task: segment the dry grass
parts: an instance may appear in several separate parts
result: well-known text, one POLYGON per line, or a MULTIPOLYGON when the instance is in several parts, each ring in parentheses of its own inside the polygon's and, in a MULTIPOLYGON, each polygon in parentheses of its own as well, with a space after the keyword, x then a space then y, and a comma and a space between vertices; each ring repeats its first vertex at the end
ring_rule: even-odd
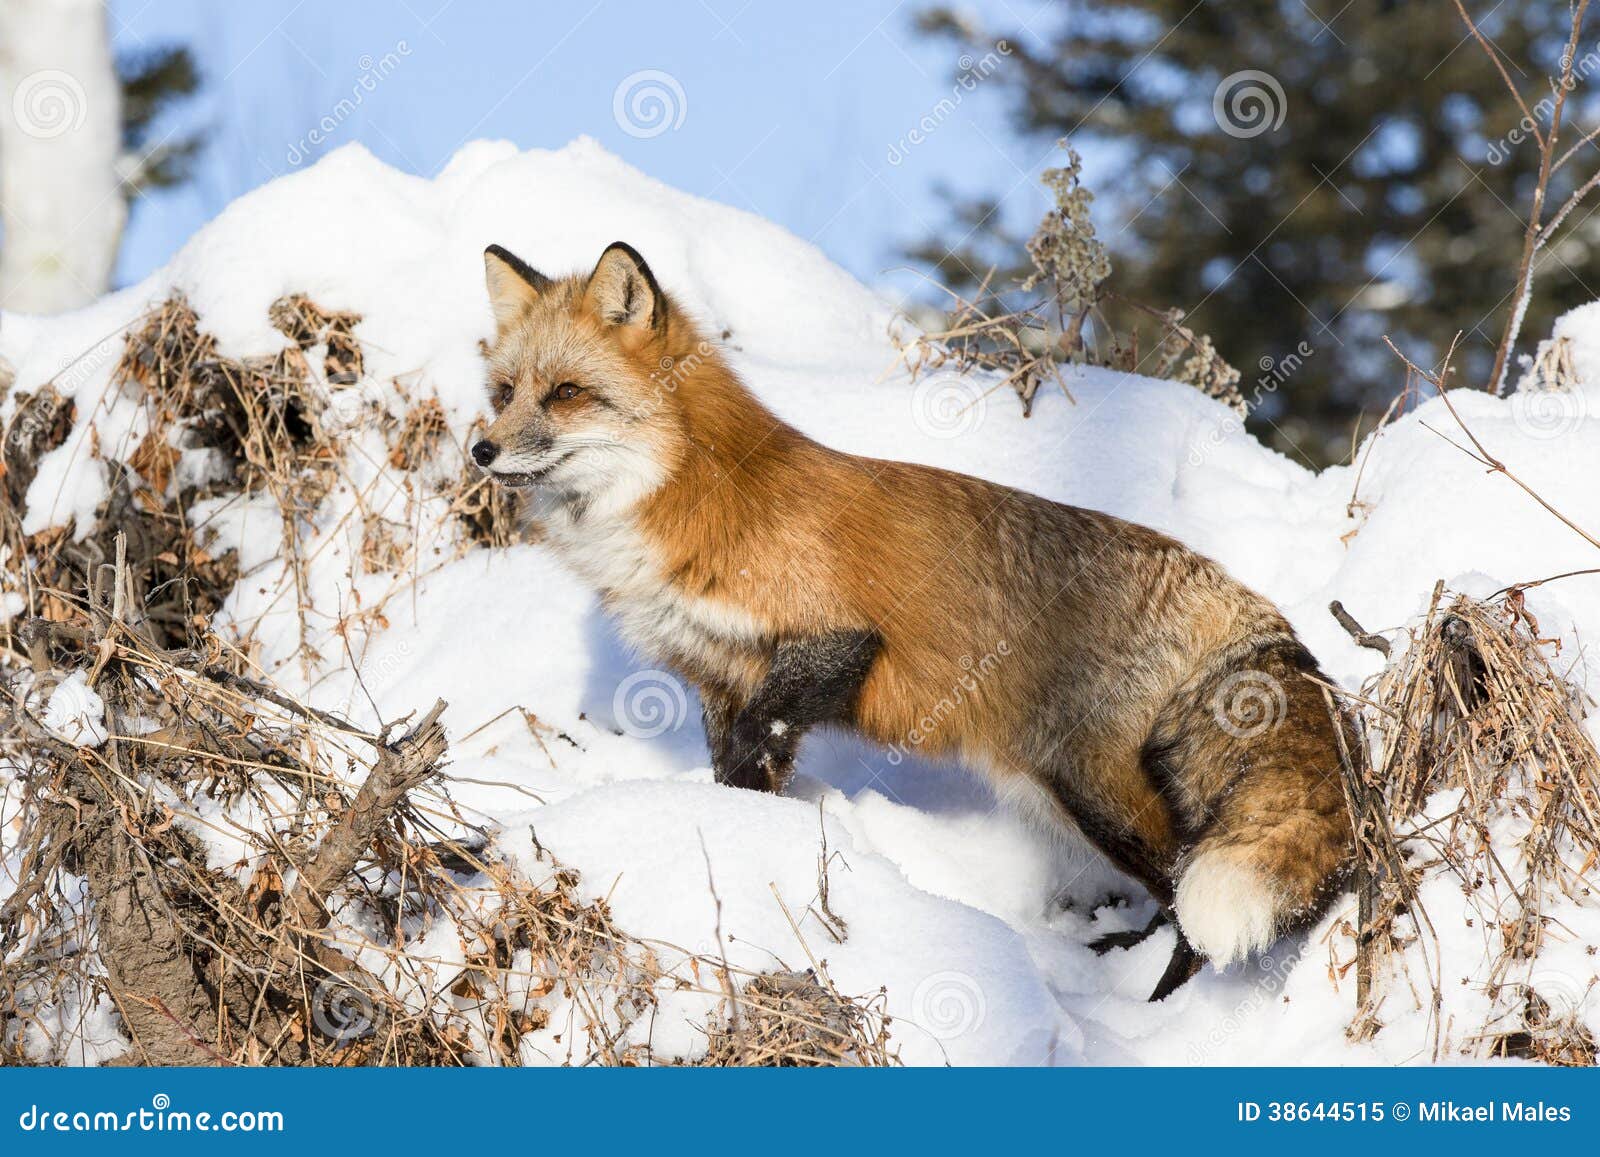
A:
POLYGON ((1428 1053, 1436 1060, 1448 1055, 1525 1057, 1556 1064, 1594 1064, 1597 1045, 1579 1014, 1599 998, 1593 976, 1564 978, 1538 966, 1543 951, 1572 937, 1551 912, 1564 900, 1593 906, 1593 871, 1600 858, 1600 755, 1580 722, 1589 705, 1556 668, 1557 652, 1514 588, 1486 601, 1445 593, 1440 584, 1423 624, 1409 633, 1408 646, 1358 697, 1371 751, 1370 764, 1356 757, 1347 771, 1348 794, 1359 837, 1357 958, 1359 1007, 1351 1032, 1366 1037, 1382 1029, 1386 1010, 1420 1003, 1428 1019, 1428 1053), (1488 999, 1490 1012, 1481 1026, 1453 1024, 1446 1015, 1445 986, 1464 982, 1443 970, 1439 929, 1423 898, 1442 876, 1460 890, 1490 966, 1471 977, 1488 999))
POLYGON ((723 998, 709 1028, 705 1064, 891 1063, 880 997, 856 1003, 807 974, 735 975, 718 959, 671 950, 678 964, 662 967, 663 950, 618 928, 604 901, 584 898, 578 875, 542 853, 546 877, 530 881, 455 809, 439 776, 445 750, 435 711, 371 734, 232 673, 219 642, 209 654, 163 651, 141 633, 129 602, 103 591, 85 620, 55 625, 46 644, 60 666, 94 669, 113 738, 100 749, 63 744, 38 721, 25 687, 13 688, 8 748, 25 763, 28 796, 15 841, 25 883, 0 911, 0 992, 12 1018, 5 1038, 15 1054, 27 1040, 35 1059, 67 1060, 70 1041, 53 1039, 54 1011, 65 998, 80 1005, 103 993, 115 1003, 132 1040, 126 1063, 515 1065, 539 1060, 620 1066, 683 1059, 655 1057, 648 1032, 661 992, 694 991, 723 998), (461 955, 418 952, 407 947, 440 925, 453 930, 461 955), (206 835, 240 846, 234 863, 208 865, 206 835), (89 906, 75 896, 78 880, 86 881, 89 906))
POLYGON ((697 1063, 708 1066, 773 1066, 790 1067, 891 1066, 899 1062, 889 1043, 888 1024, 881 993, 866 1001, 851 1000, 840 994, 824 971, 808 970, 768 973, 751 978, 734 1000, 726 1002, 710 1033, 710 1048, 697 1063))
POLYGON ((1182 309, 1157 309, 1123 297, 1111 290, 1112 266, 1104 245, 1098 239, 1088 211, 1093 197, 1079 182, 1080 158, 1067 141, 1060 142, 1068 160, 1064 167, 1046 170, 1041 179, 1055 202, 1024 246, 1033 271, 1016 287, 996 285, 992 269, 969 298, 944 288, 952 302, 941 323, 905 340, 893 335, 912 378, 945 367, 963 374, 981 370, 999 375, 996 390, 1010 387, 1018 394, 1026 417, 1040 388, 1051 382, 1069 396, 1062 370, 1069 364, 1087 364, 1185 382, 1245 415, 1248 407, 1237 386, 1241 376, 1215 349, 1209 337, 1186 327, 1182 309), (1142 351, 1140 323, 1156 323, 1155 341, 1142 351))

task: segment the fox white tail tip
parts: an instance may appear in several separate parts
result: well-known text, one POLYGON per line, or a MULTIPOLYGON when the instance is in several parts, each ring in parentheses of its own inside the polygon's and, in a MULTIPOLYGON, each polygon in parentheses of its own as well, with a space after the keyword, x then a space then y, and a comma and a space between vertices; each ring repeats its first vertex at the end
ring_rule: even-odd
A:
POLYGON ((1247 859, 1225 848, 1200 853, 1183 872, 1176 891, 1175 904, 1177 923, 1190 944, 1219 967, 1247 958, 1250 954, 1270 946, 1275 936, 1279 903, 1267 877, 1247 859))

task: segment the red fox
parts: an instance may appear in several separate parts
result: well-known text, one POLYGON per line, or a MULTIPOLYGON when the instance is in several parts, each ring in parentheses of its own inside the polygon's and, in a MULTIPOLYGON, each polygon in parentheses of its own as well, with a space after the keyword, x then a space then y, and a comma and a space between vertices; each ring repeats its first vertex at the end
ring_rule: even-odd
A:
POLYGON ((484 254, 497 336, 488 358, 493 421, 470 455, 495 482, 524 492, 549 544, 594 588, 627 641, 697 686, 717 782, 776 793, 785 789, 801 737, 814 725, 843 725, 886 747, 955 758, 987 775, 1001 795, 1025 795, 1143 884, 1162 907, 1146 931, 1097 940, 1097 951, 1135 943, 1171 917, 1180 936, 1154 999, 1161 999, 1209 960, 1224 967, 1318 917, 1342 881, 1353 850, 1340 776, 1339 726, 1315 682, 1316 662, 1274 606, 1177 541, 1141 526, 949 471, 848 455, 815 442, 765 409, 628 244, 614 243, 589 274, 549 279, 497 245, 484 254))

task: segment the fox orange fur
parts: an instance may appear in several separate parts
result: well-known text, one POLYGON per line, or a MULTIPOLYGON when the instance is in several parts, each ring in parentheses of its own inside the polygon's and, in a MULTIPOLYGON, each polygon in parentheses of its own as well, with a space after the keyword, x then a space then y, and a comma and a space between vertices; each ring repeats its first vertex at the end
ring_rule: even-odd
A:
POLYGON ((805 729, 822 723, 846 726, 883 745, 952 757, 986 774, 1001 794, 1021 796, 1085 837, 1150 891, 1179 926, 1178 948, 1157 997, 1188 978, 1204 956, 1223 966, 1316 917, 1342 878, 1352 849, 1339 775, 1338 726, 1313 681, 1317 665, 1278 611, 1210 561, 1151 529, 945 470, 849 455, 823 446, 768 412, 667 294, 634 249, 611 245, 590 274, 550 280, 498 246, 484 256, 497 333, 489 358, 494 419, 472 456, 499 483, 524 491, 549 543, 595 588, 626 640, 697 685, 718 782, 781 792, 805 729))

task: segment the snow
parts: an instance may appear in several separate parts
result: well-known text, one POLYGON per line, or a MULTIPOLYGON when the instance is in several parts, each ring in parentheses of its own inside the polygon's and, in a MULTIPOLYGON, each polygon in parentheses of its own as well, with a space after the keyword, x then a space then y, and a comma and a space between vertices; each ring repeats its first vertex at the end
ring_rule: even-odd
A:
MULTIPOLYGON (((1371 631, 1414 622, 1439 578, 1475 594, 1596 564, 1594 548, 1514 485, 1462 453, 1463 430, 1437 400, 1398 419, 1361 447, 1353 465, 1315 473, 1257 443, 1225 408, 1185 386, 1088 368, 1038 398, 1031 418, 989 380, 940 374, 913 384, 895 364, 890 307, 807 244, 758 217, 669 189, 582 140, 554 152, 475 142, 432 181, 393 171, 354 145, 240 198, 148 281, 63 318, 5 317, 0 348, 26 390, 52 379, 79 404, 75 435, 45 458, 27 497, 26 528, 85 523, 106 489, 102 455, 135 445, 143 432, 138 405, 107 390, 121 328, 178 288, 227 354, 257 356, 282 346, 266 311, 283 293, 304 292, 325 308, 358 311, 368 370, 348 406, 349 484, 327 498, 306 538, 312 638, 324 661, 303 664, 276 506, 264 496, 215 502, 190 513, 216 535, 210 549, 238 548, 243 576, 218 619, 261 640, 260 661, 291 690, 367 724, 448 700, 451 793, 466 816, 498 829, 500 845, 537 879, 533 837, 609 902, 620 927, 692 953, 718 944, 715 890, 729 959, 755 969, 820 957, 845 993, 885 992, 902 1056, 917 1063, 1375 1064, 1424 1058, 1425 1011, 1392 1001, 1384 1031, 1361 1045, 1345 1037, 1354 1002, 1348 938, 1335 930, 1354 910, 1347 895, 1317 927, 1241 965, 1206 971, 1159 1006, 1144 1001, 1166 963, 1172 933, 1098 958, 1085 945, 1100 933, 1143 926, 1152 906, 1103 861, 1030 820, 1026 799, 1000 802, 975 774, 829 732, 807 736, 790 794, 779 799, 713 785, 693 691, 622 647, 589 592, 537 544, 451 557, 450 543, 423 518, 416 568, 400 574, 362 574, 355 503, 396 518, 406 502, 367 406, 437 394, 459 442, 484 406, 479 342, 492 332, 479 255, 493 241, 552 274, 589 267, 608 242, 625 238, 729 350, 733 364, 772 407, 815 437, 846 450, 945 466, 1136 520, 1175 535, 1279 603, 1333 678, 1354 688, 1381 660, 1354 645, 1326 611, 1336 597, 1371 631), (813 913, 823 835, 831 852, 831 905, 850 930, 837 945, 813 913), (334 631, 343 615, 353 620, 349 656, 334 631)), ((1600 529, 1600 403, 1550 424, 1516 400, 1458 391, 1455 411, 1496 457, 1581 527, 1600 529)), ((1578 683, 1600 692, 1585 644, 1600 631, 1600 575, 1577 575, 1527 591, 1528 603, 1578 683)), ((1541 960, 1598 1031, 1600 1011, 1589 994, 1600 913, 1575 903, 1560 910, 1560 950, 1541 960)), ((1446 977, 1482 977, 1483 934, 1442 880, 1429 908, 1440 924, 1446 977)), ((703 993, 666 994, 652 1030, 661 1053, 694 1050, 709 1006, 703 993)), ((1600 389, 1600 304, 1564 317, 1587 399, 1600 389)), ((1466 1022, 1489 1002, 1478 982, 1447 986, 1448 1013, 1466 1022)), ((104 737, 92 701, 62 702, 60 721, 104 737)), ((233 863, 246 848, 226 841, 211 849, 213 864, 233 863)), ((428 953, 460 956, 445 931, 434 930, 428 953)))
MULTIPOLYGON (((717 957, 715 884, 728 961, 736 968, 768 969, 776 958, 803 964, 806 959, 784 912, 802 916, 817 893, 819 818, 816 803, 758 795, 748 799, 695 776, 664 781, 610 784, 519 816, 514 823, 534 825, 539 842, 599 880, 619 881, 611 893, 612 913, 623 928, 650 928, 652 936, 692 952, 717 957)), ((1055 1003, 1023 944, 1004 922, 982 911, 916 888, 892 860, 857 842, 835 818, 826 815, 829 848, 843 856, 831 869, 830 906, 849 926, 845 945, 833 944, 812 917, 801 922, 812 950, 826 956, 830 974, 843 992, 865 994, 887 986, 903 1057, 910 1063, 1034 1064, 1082 1059, 1080 1032, 1063 1009, 1041 1018, 1055 1003)), ((705 1021, 716 996, 691 992, 667 995, 656 1020, 655 1045, 667 1054, 694 1050, 694 1025, 705 1021)), ((529 855, 522 866, 533 879, 549 872, 529 855)))

